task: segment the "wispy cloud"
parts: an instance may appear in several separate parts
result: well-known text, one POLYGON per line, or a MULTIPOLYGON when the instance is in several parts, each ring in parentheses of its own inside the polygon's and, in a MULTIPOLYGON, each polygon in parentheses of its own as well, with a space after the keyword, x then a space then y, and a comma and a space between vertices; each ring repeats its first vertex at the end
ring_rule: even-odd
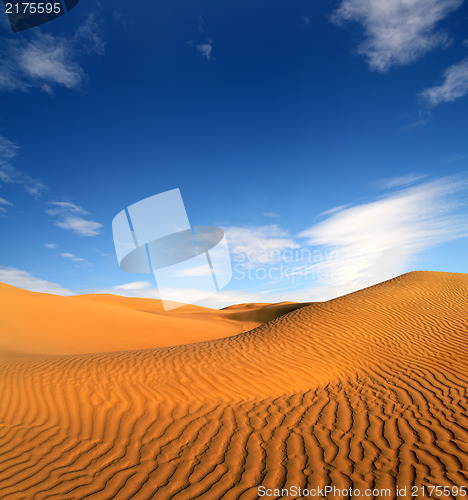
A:
POLYGON ((213 48, 213 43, 211 39, 208 39, 207 42, 200 44, 196 44, 195 46, 196 50, 206 59, 210 61, 213 48))
POLYGON ((46 211, 47 214, 58 218, 54 223, 57 226, 67 230, 70 230, 82 236, 96 236, 101 232, 102 224, 99 223, 84 217, 85 215, 89 215, 89 213, 81 207, 75 204, 70 202, 55 201, 48 203, 55 207, 46 211))
POLYGON ((202 55, 205 59, 210 60, 212 56, 213 44, 213 40, 211 39, 207 39, 207 41, 203 43, 197 43, 192 40, 189 40, 188 45, 195 48, 196 51, 202 55))
POLYGON ((0 166, 13 160, 17 156, 19 147, 14 143, 3 136, 0 136, 0 166))
POLYGON ((73 295, 72 291, 58 284, 44 280, 33 275, 26 271, 10 267, 0 266, 0 282, 25 289, 31 291, 63 295, 73 295))
POLYGON ((83 265, 92 266, 92 263, 87 260, 83 258, 80 258, 71 253, 67 252, 64 252, 59 255, 63 258, 68 259, 76 263, 83 265))
POLYGON ((160 299, 159 291, 155 284, 148 281, 135 281, 111 287, 94 289, 87 292, 89 293, 106 294, 111 294, 129 297, 135 297, 156 299, 160 299))
POLYGON ((453 163, 457 162, 462 161, 468 158, 468 154, 458 154, 450 157, 445 160, 445 163, 453 163))
POLYGON ((329 216, 340 211, 349 206, 348 204, 344 204, 346 205, 342 205, 328 209, 320 213, 319 216, 329 216))
POLYGON ((332 21, 339 24, 349 21, 354 21, 359 23, 364 27, 365 39, 357 48, 358 53, 365 56, 371 69, 384 72, 393 66, 409 64, 415 61, 436 47, 444 47, 448 45, 450 39, 446 33, 437 29, 437 24, 455 10, 462 5, 463 0, 343 0, 340 6, 333 14, 332 21))
POLYGON ((47 188, 43 183, 36 179, 26 174, 14 166, 13 162, 17 155, 19 148, 16 144, 4 137, 0 135, 0 184, 16 184, 20 185, 30 194, 37 199, 47 188))
MULTIPOLYGON (((266 292, 259 291, 231 290, 225 289, 206 297, 206 291, 199 291, 201 299, 196 304, 200 306, 217 309, 225 307, 234 304, 249 303, 247 304, 258 303, 277 302, 291 300, 291 294, 289 290, 282 294, 273 294, 266 292)), ((161 300, 159 291, 153 284, 144 281, 115 286, 110 288, 95 289, 88 293, 111 294, 128 297, 145 298, 161 300)), ((198 290, 190 289, 183 290, 177 289, 171 290, 165 290, 166 294, 173 295, 174 301, 181 304, 186 303, 192 303, 194 295, 195 297, 198 290)))
POLYGON ((47 213, 50 215, 59 215, 64 212, 71 212, 83 214, 87 214, 86 210, 79 206, 71 202, 57 201, 52 202, 48 202, 56 208, 48 210, 47 213))
POLYGON ((385 179, 379 182, 378 184, 381 189, 391 189, 404 187, 419 182, 427 176, 420 174, 409 174, 407 175, 385 179))
POLYGON ((55 225, 64 229, 72 231, 82 236, 95 236, 99 234, 102 228, 102 224, 76 216, 66 216, 62 220, 55 222, 55 225))
POLYGON ((295 248, 299 246, 288 232, 279 227, 277 224, 263 226, 241 227, 233 226, 224 228, 230 249, 234 256, 238 258, 238 262, 244 262, 246 266, 253 266, 266 263, 272 260, 280 253, 286 249, 295 248))
POLYGON ((429 106, 433 107, 442 103, 451 102, 464 96, 468 93, 468 57, 465 57, 463 60, 447 68, 444 73, 443 82, 439 85, 424 90, 420 95, 426 102, 429 106))
POLYGON ((62 86, 70 89, 79 87, 85 78, 85 73, 79 62, 83 55, 93 53, 100 55, 104 54, 104 45, 99 26, 93 16, 89 16, 85 23, 70 37, 62 36, 56 36, 38 31, 31 35, 27 34, 19 38, 9 38, 5 37, 1 40, 0 55, 2 62, 0 69, 0 90, 9 91, 28 91, 35 88, 51 93, 54 86, 62 86))
POLYGON ((328 285, 347 287, 350 291, 382 281, 408 271, 408 266, 418 254, 441 243, 468 236, 468 217, 459 210, 463 203, 461 195, 467 193, 468 185, 466 178, 448 177, 440 180, 424 183, 404 189, 373 202, 348 208, 336 213, 328 219, 300 233, 300 237, 306 238, 309 245, 336 249, 340 258, 319 263, 320 267, 328 272, 329 280, 328 285))
POLYGON ((44 246, 49 249, 55 249, 57 246, 57 244, 53 243, 44 243, 44 246))
MULTIPOLYGON (((206 60, 210 60, 212 56, 213 46, 213 40, 208 37, 205 42, 190 40, 188 41, 188 45, 192 47, 206 59, 206 60)), ((205 21, 202 15, 198 17, 196 28, 199 33, 198 38, 205 34, 205 21)))
POLYGON ((276 219, 280 218, 280 214, 273 212, 264 212, 262 215, 267 217, 276 219))
POLYGON ((8 206, 12 206, 13 204, 7 200, 3 198, 0 197, 0 214, 4 213, 7 211, 6 207, 8 206))
MULTIPOLYGON (((233 280, 230 286, 237 289, 225 289, 199 301, 199 305, 216 308, 243 302, 270 302, 293 301, 304 302, 330 299, 383 281, 414 269, 421 254, 440 244, 468 236, 468 216, 467 211, 468 177, 455 176, 424 182, 421 176, 415 174, 382 181, 381 187, 387 186, 387 193, 368 203, 357 205, 343 205, 324 212, 325 219, 294 236, 277 225, 250 227, 224 227, 233 259, 233 280)), ((148 281, 130 283, 98 292, 118 294, 135 297, 160 298, 158 289, 148 281)), ((184 303, 184 291, 188 294, 187 302, 191 302, 196 290, 173 289, 173 300, 184 303)))
POLYGON ((175 270, 171 272, 172 276, 177 278, 182 277, 192 278, 195 277, 212 276, 212 271, 210 267, 211 266, 202 265, 196 266, 182 270, 175 270))
MULTIPOLYGON (((275 302, 287 300, 304 301, 325 300, 369 286, 409 271, 415 267, 422 253, 443 243, 468 236, 468 220, 466 196, 468 192, 468 178, 461 176, 448 177, 432 181, 422 182, 422 176, 414 175, 385 180, 381 185, 388 188, 387 194, 367 203, 353 206, 345 205, 324 212, 325 219, 293 236, 277 226, 273 226, 277 234, 276 241, 270 241, 271 230, 264 228, 235 228, 234 239, 239 245, 238 254, 233 250, 233 278, 244 286, 243 292, 232 292, 231 297, 240 300, 242 296, 257 302, 275 302), (237 260, 237 255, 245 256, 245 260, 237 260), (250 290, 245 289, 246 283, 250 283, 250 290)), ((226 304, 232 291, 227 290, 227 295, 223 292, 204 302, 205 305, 226 304)))
POLYGON ((127 284, 118 285, 112 288, 112 290, 119 291, 134 291, 145 290, 154 287, 154 285, 147 281, 134 281, 136 282, 125 283, 127 284))
POLYGON ((78 27, 73 37, 73 42, 75 45, 75 52, 77 55, 90 54, 95 54, 99 56, 104 56, 106 49, 106 43, 104 39, 103 31, 94 14, 90 14, 85 21, 85 22, 78 27))
POLYGON ((198 17, 197 28, 201 35, 202 34, 204 33, 204 25, 205 23, 203 15, 198 17))

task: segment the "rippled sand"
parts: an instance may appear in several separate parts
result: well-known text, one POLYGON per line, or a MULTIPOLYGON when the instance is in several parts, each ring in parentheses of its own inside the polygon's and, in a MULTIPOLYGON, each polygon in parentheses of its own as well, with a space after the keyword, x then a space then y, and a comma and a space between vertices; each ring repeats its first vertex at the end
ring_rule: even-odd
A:
POLYGON ((388 489, 396 499, 396 488, 406 487, 409 499, 412 486, 468 486, 468 274, 414 272, 331 301, 307 305, 239 306, 218 312, 197 308, 168 315, 156 311, 158 303, 109 296, 65 298, 27 292, 5 286, 1 288, 3 309, 0 343, 5 354, 0 363, 0 499, 257 499, 260 484, 266 488, 319 487, 388 489), (22 322, 17 316, 31 304, 35 312, 22 322))

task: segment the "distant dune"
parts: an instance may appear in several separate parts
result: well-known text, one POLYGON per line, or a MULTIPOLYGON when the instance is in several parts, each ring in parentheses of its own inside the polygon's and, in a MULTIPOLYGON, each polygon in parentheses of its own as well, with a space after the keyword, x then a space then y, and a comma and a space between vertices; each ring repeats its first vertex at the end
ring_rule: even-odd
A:
POLYGON ((0 381, 0 499, 109 499, 246 500, 259 498, 259 491, 272 489, 270 498, 282 498, 274 489, 318 489, 330 486, 338 490, 359 489, 360 494, 328 494, 326 498, 398 498, 422 498, 430 497, 428 487, 441 486, 449 494, 433 493, 432 498, 463 498, 460 487, 468 487, 468 274, 414 272, 324 303, 234 306, 218 312, 192 306, 164 313, 157 301, 106 296, 61 297, 32 293, 1 284, 0 381))
POLYGON ((0 355, 51 354, 78 354, 143 349, 184 344, 229 336, 250 330, 281 315, 306 305, 294 303, 237 305, 220 311, 189 305, 165 312, 160 300, 133 298, 102 294, 65 297, 28 291, 0 283, 0 315, 1 321, 0 344, 0 355))

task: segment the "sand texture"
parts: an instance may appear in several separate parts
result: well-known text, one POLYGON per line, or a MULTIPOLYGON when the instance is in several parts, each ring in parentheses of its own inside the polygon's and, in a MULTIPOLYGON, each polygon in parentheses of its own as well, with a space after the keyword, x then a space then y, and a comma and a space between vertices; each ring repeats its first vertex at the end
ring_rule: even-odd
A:
MULTIPOLYGON (((414 272, 328 302, 306 305, 238 306, 217 312, 191 306, 184 312, 157 313, 158 302, 107 296, 58 297, 27 292, 3 285, 0 342, 0 479, 0 499, 68 500, 73 499, 244 499, 259 499, 258 488, 322 487, 390 489, 390 496, 351 496, 330 494, 327 498, 396 498, 396 488, 408 490, 397 498, 430 498, 421 494, 422 486, 468 486, 468 274, 414 272), (416 496, 411 496, 411 487, 418 487, 416 496)), ((449 493, 431 498, 468 498, 449 493)))

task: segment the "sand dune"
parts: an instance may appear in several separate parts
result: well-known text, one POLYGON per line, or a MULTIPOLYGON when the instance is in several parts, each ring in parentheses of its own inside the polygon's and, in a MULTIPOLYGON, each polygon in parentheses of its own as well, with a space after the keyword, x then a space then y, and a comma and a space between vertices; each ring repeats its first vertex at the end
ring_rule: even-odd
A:
POLYGON ((191 305, 165 312, 160 300, 133 298, 102 294, 65 297, 28 291, 0 283, 0 315, 1 319, 0 354, 15 356, 27 354, 78 354, 143 349, 172 345, 177 345, 225 337, 250 330, 283 314, 306 305, 294 303, 270 304, 246 304, 223 309, 219 311, 191 305))
MULTIPOLYGON (((421 487, 442 486, 447 494, 433 494, 431 498, 463 498, 459 488, 468 484, 468 274, 414 272, 331 301, 312 304, 286 313, 248 332, 209 340, 203 334, 191 343, 129 351, 123 334, 120 350, 82 354, 4 357, 0 364, 0 499, 259 499, 259 488, 316 488, 359 489, 361 494, 329 494, 326 498, 398 498, 421 498, 430 497, 421 487), (364 493, 368 488, 377 490, 369 495, 364 493)), ((53 335, 68 337, 89 322, 70 326, 69 314, 78 322, 81 305, 104 329, 103 307, 112 309, 106 320, 118 315, 115 326, 130 314, 161 318, 160 313, 142 313, 139 303, 108 297, 72 297, 63 299, 62 327, 49 334, 48 346, 70 347, 74 343, 54 343, 53 335)), ((218 313, 200 312, 199 322, 246 322, 251 310, 265 320, 271 312, 267 308, 243 306, 218 313)), ((2 291, 2 301, 13 295, 8 311, 21 311, 22 292, 10 287, 2 291)), ((181 314, 161 324, 168 328, 187 320, 181 314)), ((12 351, 30 337, 18 331, 12 351)), ((43 305, 56 299, 40 297, 43 305)), ((41 314, 41 302, 37 302, 35 314, 41 314)), ((89 337, 88 348, 98 345, 89 337)), ((282 498, 274 492, 269 498, 282 498)))

